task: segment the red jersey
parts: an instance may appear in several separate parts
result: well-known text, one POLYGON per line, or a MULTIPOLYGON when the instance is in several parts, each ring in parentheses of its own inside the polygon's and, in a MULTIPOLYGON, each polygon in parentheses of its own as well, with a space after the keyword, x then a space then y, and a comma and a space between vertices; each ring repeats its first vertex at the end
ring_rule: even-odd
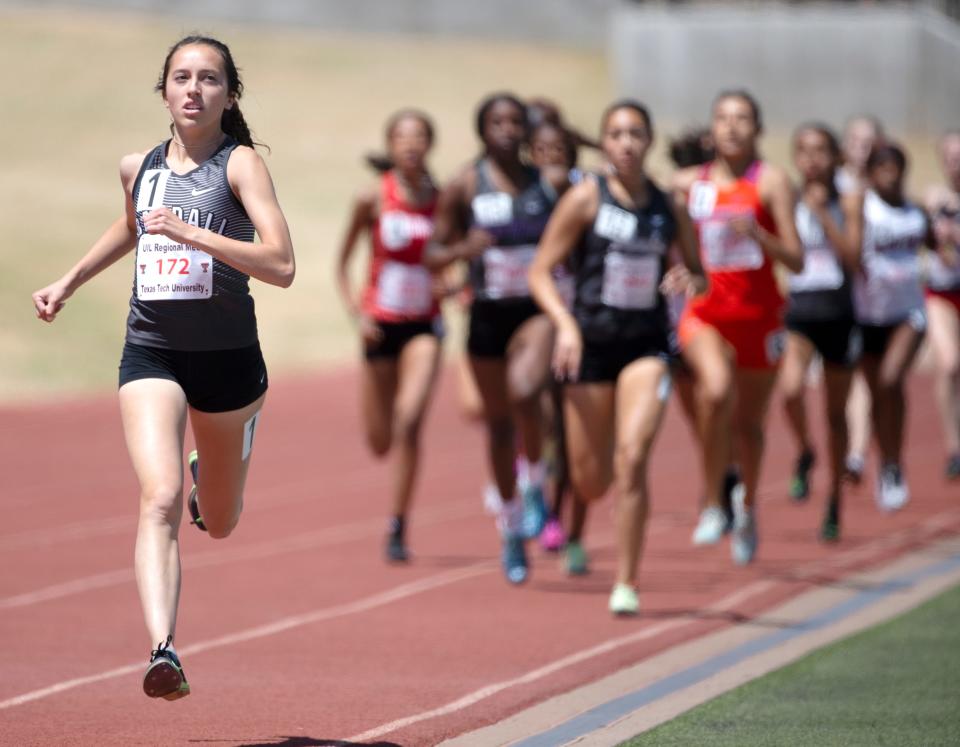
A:
POLYGON ((422 262, 424 250, 433 232, 433 217, 436 206, 436 197, 427 205, 419 207, 410 206, 401 195, 395 173, 390 170, 382 176, 379 215, 371 230, 373 252, 370 264, 369 280, 363 296, 363 311, 377 320, 387 323, 430 320, 439 314, 439 302, 434 298, 432 276, 422 262))
POLYGON ((705 321, 749 321, 778 318, 782 315, 785 302, 774 277, 772 260, 755 239, 737 234, 730 226, 730 219, 746 217, 773 234, 777 233, 775 223, 763 204, 758 191, 758 178, 763 162, 755 161, 737 181, 730 185, 721 187, 710 180, 711 163, 704 166, 697 181, 692 185, 688 200, 689 212, 698 229, 702 262, 709 281, 707 293, 689 302, 689 310, 705 321))

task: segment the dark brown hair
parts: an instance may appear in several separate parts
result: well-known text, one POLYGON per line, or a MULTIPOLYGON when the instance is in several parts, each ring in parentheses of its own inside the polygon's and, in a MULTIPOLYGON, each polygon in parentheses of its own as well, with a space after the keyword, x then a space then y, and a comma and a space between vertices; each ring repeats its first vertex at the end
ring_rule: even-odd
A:
POLYGON ((190 35, 181 39, 170 48, 165 59, 162 71, 154 89, 164 95, 172 58, 177 51, 183 47, 191 45, 205 45, 217 51, 222 59, 227 80, 228 93, 234 98, 233 106, 225 109, 221 117, 221 129, 238 143, 245 146, 254 147, 255 142, 238 104, 244 88, 238 69, 226 44, 214 38, 200 35, 190 35))

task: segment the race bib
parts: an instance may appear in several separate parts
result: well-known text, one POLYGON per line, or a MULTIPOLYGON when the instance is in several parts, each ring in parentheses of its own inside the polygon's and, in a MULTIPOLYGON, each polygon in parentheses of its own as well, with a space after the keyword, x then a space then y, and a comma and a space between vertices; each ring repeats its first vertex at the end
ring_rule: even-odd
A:
POLYGON ((386 311, 405 316, 425 316, 429 314, 433 306, 432 280, 429 272, 424 266, 390 262, 385 262, 381 269, 378 278, 377 291, 378 305, 386 311))
POLYGON ((605 257, 603 282, 601 299, 604 305, 625 310, 638 310, 651 309, 656 306, 659 287, 659 269, 660 261, 658 257, 643 255, 629 255, 618 252, 609 252, 605 257))
POLYGON ((704 220, 710 217, 713 213, 717 199, 717 186, 711 182, 705 181, 697 181, 692 186, 689 194, 688 205, 688 210, 690 215, 693 220, 704 220))
POLYGON ((495 247, 487 249, 483 254, 485 288, 487 297, 493 299, 520 298, 529 296, 527 273, 536 251, 536 246, 520 246, 507 249, 495 247))
POLYGON ((498 192, 478 195, 474 197, 471 204, 474 220, 479 226, 490 227, 505 225, 513 219, 513 198, 508 193, 498 192))
POLYGON ((139 212, 153 210, 164 206, 165 191, 167 183, 171 173, 171 169, 146 169, 143 174, 140 182, 136 208, 139 212))
POLYGON ((731 271, 756 270, 763 266, 763 250, 755 240, 747 236, 742 236, 732 229, 728 218, 715 218, 704 221, 700 227, 700 235, 705 266, 708 270, 731 271))
POLYGON ((138 242, 136 264, 136 298, 145 301, 207 299, 213 295, 213 259, 211 255, 189 244, 184 244, 162 235, 142 234, 138 242))
POLYGON ((808 248, 805 254, 803 271, 799 274, 790 276, 789 285, 792 292, 803 292, 838 289, 843 285, 844 279, 843 270, 834 252, 828 247, 808 248))
POLYGON ((410 222, 407 215, 397 212, 383 214, 380 218, 380 237, 385 248, 394 251, 407 247, 410 242, 411 237, 410 222))
POLYGON ((594 231, 597 235, 615 242, 625 243, 630 241, 635 236, 638 223, 637 217, 633 214, 608 203, 603 203, 598 211, 594 226, 594 231))

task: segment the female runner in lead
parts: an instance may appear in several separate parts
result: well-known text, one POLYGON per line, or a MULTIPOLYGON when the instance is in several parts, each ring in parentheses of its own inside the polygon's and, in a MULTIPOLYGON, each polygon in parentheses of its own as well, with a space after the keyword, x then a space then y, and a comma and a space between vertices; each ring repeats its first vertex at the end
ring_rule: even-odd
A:
POLYGON ((443 191, 437 207, 435 236, 425 255, 426 266, 437 271, 459 260, 467 261, 473 294, 467 346, 471 364, 481 396, 488 436, 489 458, 497 492, 498 520, 503 546, 502 563, 507 580, 514 584, 526 581, 528 569, 524 540, 539 535, 548 517, 543 495, 544 469, 542 461, 543 421, 540 394, 547 382, 553 339, 553 327, 530 297, 526 273, 557 196, 569 185, 565 168, 537 169, 521 161, 521 149, 529 136, 526 106, 513 95, 501 93, 485 98, 477 111, 476 128, 485 148, 481 157, 464 168, 443 191), (515 473, 515 424, 518 429, 527 475, 515 473))
POLYGON ((426 114, 406 109, 392 116, 386 125, 387 167, 378 184, 357 196, 339 256, 337 279, 342 300, 359 325, 364 347, 362 407, 368 443, 375 456, 385 456, 392 447, 398 454, 386 548, 387 560, 403 563, 409 558, 404 533, 419 461, 419 435, 439 368, 442 321, 431 274, 422 264, 423 251, 432 234, 437 190, 424 162, 433 142, 433 127, 426 114), (362 232, 369 232, 373 251, 368 282, 359 303, 355 300, 349 281, 348 264, 362 232))
POLYGON ((803 267, 803 252, 794 224, 794 195, 786 172, 759 159, 757 141, 762 129, 759 108, 750 94, 742 91, 722 92, 714 101, 711 128, 716 155, 712 163, 679 171, 674 180, 678 197, 686 200, 699 232, 701 252, 709 281, 709 291, 688 303, 679 326, 680 349, 696 375, 707 504, 693 538, 696 544, 715 544, 722 537, 726 522, 719 504, 724 472, 731 460, 729 433, 735 433, 744 488, 735 493, 731 550, 734 563, 747 564, 753 559, 758 541, 754 508, 764 444, 763 425, 783 346, 783 301, 772 270, 776 260, 798 273, 803 267))
POLYGON ((176 700, 191 692, 174 647, 180 580, 178 533, 182 515, 183 453, 186 422, 189 416, 201 461, 191 454, 197 518, 214 539, 229 536, 239 520, 256 423, 265 397, 267 376, 259 345, 248 277, 286 288, 293 282, 295 267, 291 239, 264 162, 254 150, 251 135, 238 106, 243 87, 228 47, 215 39, 193 36, 182 39, 168 52, 157 87, 172 120, 172 138, 146 153, 128 154, 120 161, 120 178, 125 197, 125 211, 65 276, 32 295, 38 317, 51 323, 77 288, 137 247, 133 290, 120 369, 119 399, 127 446, 141 489, 135 560, 137 583, 150 639, 158 642, 142 683, 147 696, 176 700), (262 243, 253 244, 255 231, 262 243))
POLYGON ((670 392, 670 324, 661 287, 670 247, 677 241, 694 282, 703 290, 704 281, 697 256, 695 234, 684 205, 677 206, 645 175, 644 161, 653 139, 652 119, 643 104, 624 99, 609 106, 601 120, 602 147, 609 165, 608 173, 582 181, 561 200, 548 225, 530 272, 531 291, 558 328, 552 367, 557 377, 565 382, 564 403, 571 476, 576 495, 587 501, 598 500, 614 482, 618 493, 618 570, 608 607, 613 614, 636 614, 640 608, 635 586, 649 503, 647 476, 649 457, 670 392), (576 289, 572 315, 558 288, 553 270, 571 259, 576 289))

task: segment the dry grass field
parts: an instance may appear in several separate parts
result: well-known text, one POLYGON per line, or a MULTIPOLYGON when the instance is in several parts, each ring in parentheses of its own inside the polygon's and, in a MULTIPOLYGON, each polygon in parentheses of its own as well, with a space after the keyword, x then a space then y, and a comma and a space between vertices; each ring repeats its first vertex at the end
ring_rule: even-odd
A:
MULTIPOLYGON (((168 46, 186 32, 204 31, 228 41, 242 69, 247 91, 241 105, 257 137, 273 149, 266 157, 292 230, 298 262, 297 280, 289 291, 254 284, 264 350, 273 372, 309 368, 346 359, 357 347, 332 286, 333 259, 350 198, 371 177, 360 157, 382 143, 382 123, 392 110, 413 104, 434 115, 440 137, 431 163, 441 180, 478 151, 471 120, 476 102, 489 91, 507 88, 523 95, 547 95, 563 105, 572 123, 591 133, 602 108, 613 95, 603 54, 554 47, 444 39, 332 34, 318 30, 219 24, 187 26, 172 18, 80 11, 0 10, 0 67, 4 72, 4 109, 0 125, 6 156, 0 176, 0 272, 0 346, 5 364, 0 368, 0 401, 14 402, 114 388, 130 285, 130 260, 122 261, 80 290, 54 325, 42 325, 33 316, 30 293, 63 273, 123 208, 116 167, 122 154, 148 149, 167 135, 165 110, 152 89, 168 46)), ((935 177, 932 145, 920 142, 915 146, 914 185, 935 177)), ((651 167, 655 174, 666 176, 665 140, 680 127, 659 115, 661 137, 651 167)), ((771 159, 786 163, 786 137, 769 135, 764 149, 771 159)))

